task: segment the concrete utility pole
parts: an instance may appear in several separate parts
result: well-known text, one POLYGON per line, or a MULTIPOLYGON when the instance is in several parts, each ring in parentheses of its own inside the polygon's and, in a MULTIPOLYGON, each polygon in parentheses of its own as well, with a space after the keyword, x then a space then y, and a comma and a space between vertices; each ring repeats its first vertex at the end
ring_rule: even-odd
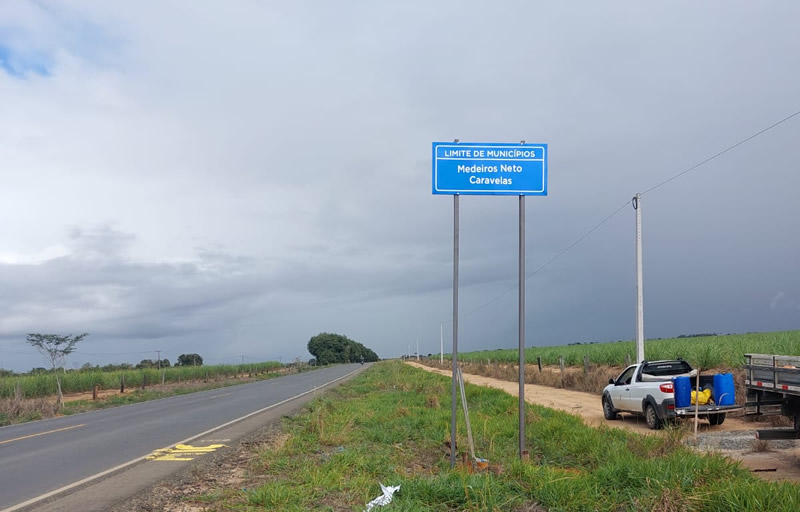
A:
POLYGON ((443 364, 443 324, 440 324, 440 364, 443 364))
POLYGON ((161 363, 160 350, 157 350, 157 357, 158 357, 157 361, 157 366, 160 371, 161 367, 161 363))
POLYGON ((642 251, 641 207, 641 194, 637 193, 632 199, 632 203, 636 213, 636 286, 637 292, 636 315, 636 349, 637 355, 636 362, 639 363, 645 359, 644 340, 643 298, 643 274, 642 251))

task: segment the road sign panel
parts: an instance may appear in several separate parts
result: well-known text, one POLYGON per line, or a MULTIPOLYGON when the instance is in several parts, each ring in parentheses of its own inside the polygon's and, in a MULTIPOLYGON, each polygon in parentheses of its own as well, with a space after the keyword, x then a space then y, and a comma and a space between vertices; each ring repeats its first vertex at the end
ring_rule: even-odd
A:
POLYGON ((462 195, 547 195, 547 155, 548 149, 546 144, 495 143, 475 143, 433 142, 432 147, 432 163, 433 171, 432 180, 433 194, 462 195))

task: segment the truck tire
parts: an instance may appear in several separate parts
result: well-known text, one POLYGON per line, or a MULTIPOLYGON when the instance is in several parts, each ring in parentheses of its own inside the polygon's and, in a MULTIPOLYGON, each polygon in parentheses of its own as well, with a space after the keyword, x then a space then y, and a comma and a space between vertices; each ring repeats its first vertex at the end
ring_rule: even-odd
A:
POLYGON ((725 413, 719 413, 717 414, 710 414, 708 417, 709 424, 713 426, 720 425, 724 422, 726 415, 725 413))
POLYGON ((648 403, 645 408, 645 417, 648 428, 655 430, 661 428, 662 424, 653 405, 648 403))
POLYGON ((602 402, 604 416, 606 420, 613 420, 618 419, 618 414, 615 410, 611 401, 609 397, 603 397, 602 402))

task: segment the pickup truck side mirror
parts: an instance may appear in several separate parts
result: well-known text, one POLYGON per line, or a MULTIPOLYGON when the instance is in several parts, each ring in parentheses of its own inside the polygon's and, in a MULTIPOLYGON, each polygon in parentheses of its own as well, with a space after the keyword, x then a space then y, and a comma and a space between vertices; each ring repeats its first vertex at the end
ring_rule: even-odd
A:
POLYGON ((615 384, 615 382, 613 378, 610 378, 608 383, 611 384, 615 384))

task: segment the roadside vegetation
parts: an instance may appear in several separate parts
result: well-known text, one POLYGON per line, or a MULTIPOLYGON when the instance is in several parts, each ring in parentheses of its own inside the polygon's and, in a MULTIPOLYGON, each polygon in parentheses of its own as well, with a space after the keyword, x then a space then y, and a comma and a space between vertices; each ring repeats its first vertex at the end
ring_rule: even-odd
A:
MULTIPOLYGON (((233 485, 206 488, 203 494, 182 498, 212 510, 363 510, 366 503, 380 494, 379 483, 401 487, 387 511, 439 510, 484 511, 601 510, 796 511, 800 500, 800 487, 788 483, 780 484, 759 481, 733 462, 718 455, 699 455, 681 444, 682 430, 673 430, 664 435, 645 436, 617 429, 588 427, 576 416, 529 404, 527 411, 527 444, 531 459, 519 462, 517 455, 517 399, 497 390, 468 385, 466 389, 478 456, 489 460, 488 471, 474 472, 459 452, 457 469, 449 466, 450 380, 394 361, 380 362, 357 378, 338 387, 311 403, 303 414, 283 420, 283 433, 268 443, 252 445, 247 474, 233 485)), ((457 442, 460 452, 466 452, 467 442, 461 417, 457 442)))
POLYGON ((282 367, 280 362, 264 362, 241 365, 187 366, 175 366, 161 369, 149 368, 104 371, 99 368, 65 371, 45 371, 29 374, 0 377, 0 398, 13 398, 18 388, 24 398, 38 398, 56 395, 57 391, 56 375, 60 377, 62 392, 67 393, 80 393, 91 392, 97 385, 101 390, 119 389, 124 381, 125 387, 131 389, 139 387, 158 384, 165 383, 178 383, 190 381, 223 379, 239 375, 259 375, 282 367))
MULTIPOLYGON (((535 364, 526 364, 525 377, 526 384, 532 384, 592 393, 601 395, 610 378, 616 379, 619 375, 623 368, 592 364, 587 371, 574 367, 567 367, 563 373, 557 368, 547 367, 541 373, 535 364)), ((495 379, 513 382, 519 382, 518 365, 509 363, 496 363, 488 364, 484 361, 464 362, 459 361, 459 366, 465 374, 478 375, 495 379)), ((439 359, 426 358, 418 360, 420 364, 450 372, 452 366, 450 361, 445 361, 444 364, 439 363, 439 359)), ((742 381, 744 377, 742 373, 742 381)))
POLYGON ((30 375, 17 375, 0 378, 0 426, 42 419, 64 414, 71 414, 144 401, 278 377, 288 374, 313 369, 305 364, 283 365, 277 362, 266 362, 253 364, 186 367, 173 367, 161 369, 132 369, 112 371, 103 371, 98 369, 69 371, 62 375, 58 369, 63 392, 89 394, 97 385, 100 392, 97 399, 82 398, 76 400, 69 397, 63 403, 56 399, 57 387, 55 376, 52 371, 30 375), (119 393, 123 378, 125 383, 125 393, 119 393), (108 390, 114 390, 114 394, 103 394, 108 390))
MULTIPOLYGON (((744 363, 744 354, 751 353, 793 355, 800 355, 800 330, 790 331, 719 335, 691 335, 668 339, 647 339, 645 345, 645 357, 649 360, 660 360, 682 358, 688 361, 695 368, 741 368, 744 363)), ((603 343, 582 343, 563 346, 552 346, 527 348, 525 352, 526 362, 534 365, 540 356, 544 365, 559 365, 559 358, 563 357, 565 366, 580 366, 584 364, 583 356, 588 356, 591 363, 612 366, 625 366, 627 360, 634 361, 636 352, 634 340, 603 343)), ((518 349, 499 349, 463 353, 459 354, 459 361, 470 362, 514 363, 518 362, 518 349)), ((449 359, 450 355, 445 353, 445 358, 449 359)))

